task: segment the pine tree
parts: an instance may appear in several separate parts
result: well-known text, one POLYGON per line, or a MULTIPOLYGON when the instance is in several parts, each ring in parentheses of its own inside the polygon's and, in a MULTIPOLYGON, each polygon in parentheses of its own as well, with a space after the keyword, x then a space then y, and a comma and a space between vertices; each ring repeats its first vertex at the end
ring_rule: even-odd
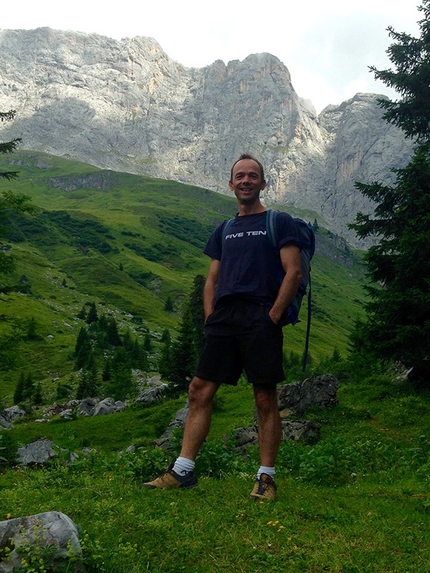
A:
POLYGON ((33 401, 35 405, 42 405, 43 403, 43 398, 42 387, 40 382, 38 382, 35 388, 34 396, 33 397, 33 401))
POLYGON ((171 371, 169 379, 173 386, 171 389, 178 393, 184 391, 186 391, 194 373, 198 355, 196 347, 196 333, 195 333, 193 316, 190 305, 186 303, 180 324, 180 328, 177 340, 172 345, 171 371))
POLYGON ((358 214, 355 223, 351 226, 361 238, 372 236, 380 240, 366 254, 367 270, 371 283, 367 289, 371 299, 366 306, 367 316, 364 324, 358 324, 352 338, 356 351, 357 344, 364 345, 366 354, 387 360, 397 360, 416 369, 428 383, 430 368, 430 129, 430 0, 423 0, 423 5, 419 8, 424 14, 424 19, 419 22, 420 37, 416 38, 390 30, 390 35, 397 41, 387 50, 396 70, 375 71, 375 76, 402 94, 398 101, 380 100, 380 105, 386 110, 384 116, 387 121, 400 127, 408 137, 415 139, 414 153, 406 168, 393 170, 397 175, 395 185, 388 186, 377 183, 367 184, 359 183, 356 187, 376 204, 374 215, 358 214))
POLYGON ((16 405, 21 403, 24 399, 25 386, 25 382, 26 378, 24 373, 22 371, 21 373, 14 393, 14 404, 16 405))
POLYGON ((24 385, 23 398, 25 400, 31 401, 34 397, 35 393, 35 387, 32 375, 28 373, 25 379, 24 385))
MULTIPOLYGON (((10 191, 3 191, 0 197, 0 237, 7 236, 7 221, 12 213, 22 214, 32 212, 33 209, 30 203, 30 197, 22 194, 15 194, 10 191)), ((9 273, 14 269, 15 263, 14 257, 5 252, 0 249, 0 274, 5 274, 9 273)), ((0 154, 11 153, 15 150, 18 144, 21 140, 19 137, 7 142, 0 142, 0 154)), ((18 176, 18 172, 7 170, 0 170, 0 180, 10 181, 18 176)), ((0 112, 0 122, 9 121, 14 119, 16 112, 12 110, 5 112, 0 112)), ((14 289, 14 287, 6 286, 0 284, 0 292, 7 293, 14 289)), ((0 247, 2 246, 0 240, 0 247)))
POLYGON ((119 334, 116 320, 114 318, 110 318, 109 320, 108 327, 108 342, 112 345, 117 347, 122 345, 122 342, 119 334))
MULTIPOLYGON (((21 138, 16 138, 12 140, 7 142, 0 142, 0 153, 12 153, 16 148, 19 142, 21 142, 21 138)), ((11 121, 15 118, 16 112, 13 110, 6 112, 0 112, 0 122, 11 121)), ((16 178, 19 172, 13 171, 0 171, 0 178, 4 179, 9 180, 16 178)))
POLYGON ((162 344, 159 362, 158 369, 161 376, 164 380, 168 380, 171 378, 172 368, 172 342, 170 333, 168 329, 165 329, 162 334, 161 341, 162 344))
POLYGON ((94 302, 92 302, 89 309, 87 317, 86 322, 90 325, 98 321, 98 317, 96 305, 94 302))
POLYGON ((203 296, 205 283, 205 278, 201 275, 197 275, 193 282, 193 288, 190 294, 189 301, 190 310, 192 315, 194 334, 195 351, 198 355, 202 348, 203 342, 205 317, 204 316, 203 296))

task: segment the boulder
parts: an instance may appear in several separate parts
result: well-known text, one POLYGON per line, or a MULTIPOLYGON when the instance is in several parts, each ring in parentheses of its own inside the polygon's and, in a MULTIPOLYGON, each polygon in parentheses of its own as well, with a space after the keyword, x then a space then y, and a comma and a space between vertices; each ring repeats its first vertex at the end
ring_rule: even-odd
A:
POLYGON ((78 414, 84 416, 89 416, 89 417, 93 415, 96 405, 96 401, 92 398, 88 397, 88 398, 83 399, 80 403, 78 407, 78 414))
POLYGON ((8 548, 11 552, 10 557, 7 561, 0 560, 0 573, 10 573, 21 569, 21 556, 18 549, 25 547, 52 547, 56 549, 50 554, 51 560, 49 571, 56 571, 68 556, 71 550, 75 556, 81 553, 77 527, 67 515, 55 511, 51 511, 30 516, 12 519, 0 522, 0 555, 4 555, 4 551, 8 548))
POLYGON ((278 395, 279 409, 281 412, 281 417, 287 417, 293 415, 301 415, 307 410, 312 407, 320 409, 324 409, 338 404, 337 392, 339 384, 337 379, 331 374, 309 377, 303 381, 284 385, 278 389, 278 395))
MULTIPOLYGON (((302 420, 294 421, 290 421, 282 420, 282 440, 284 441, 288 440, 295 441, 303 440, 307 443, 313 443, 319 440, 320 434, 321 424, 315 422, 302 420)), ((258 446, 258 425, 254 425, 247 428, 241 428, 237 429, 235 436, 236 445, 237 449, 244 453, 248 446, 258 446)))
POLYGON ((147 389, 143 390, 139 397, 135 401, 136 403, 145 404, 150 404, 155 402, 161 399, 165 395, 168 385, 166 384, 159 385, 155 385, 147 389))
POLYGON ((165 431, 161 437, 154 442, 157 446, 165 450, 170 450, 171 448, 170 440, 172 433, 176 428, 180 428, 184 427, 188 412, 188 399, 186 405, 181 409, 176 412, 175 417, 170 423, 165 431))
POLYGON ((60 448, 56 446, 54 442, 46 439, 40 439, 23 447, 18 448, 17 453, 17 460, 18 464, 28 466, 39 464, 45 464, 53 458, 58 457, 60 448))
POLYGON ((17 419, 26 415, 26 413, 23 409, 16 405, 1 411, 0 414, 0 430, 5 429, 13 429, 13 422, 17 419))
POLYGON ((105 399, 99 402, 94 409, 93 414, 93 416, 105 415, 115 413, 116 409, 115 402, 113 398, 105 398, 105 399))

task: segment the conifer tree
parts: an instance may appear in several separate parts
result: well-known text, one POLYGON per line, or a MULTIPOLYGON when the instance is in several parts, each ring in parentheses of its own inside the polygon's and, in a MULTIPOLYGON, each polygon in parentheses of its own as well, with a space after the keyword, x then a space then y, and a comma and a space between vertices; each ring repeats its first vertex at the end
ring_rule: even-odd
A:
POLYGON ((121 346, 122 342, 118 331, 117 323, 115 319, 116 318, 110 318, 108 322, 108 341, 111 345, 116 346, 121 346))
POLYGON ((23 397, 24 400, 28 400, 31 401, 34 397, 35 391, 35 387, 33 379, 31 373, 28 373, 25 379, 23 397))
MULTIPOLYGON (((33 209, 30 203, 30 197, 20 194, 15 194, 8 190, 4 190, 0 196, 0 237, 7 236, 7 223, 11 213, 15 213, 22 214, 27 212, 30 213, 33 209)), ((5 274, 9 273, 13 270, 15 263, 14 257, 0 249, 0 274, 5 274)), ((0 154, 10 153, 14 151, 21 140, 19 137, 6 142, 0 142, 0 154)), ((18 172, 7 170, 0 170, 0 181, 10 181, 18 176, 18 172)), ((12 110, 5 112, 0 112, 0 122, 13 120, 16 112, 12 110)), ((0 284, 0 292, 8 293, 14 288, 0 284)), ((2 246, 0 241, 0 247, 2 246)))
POLYGON ((15 387, 14 397, 13 397, 15 405, 19 404, 24 400, 25 382, 25 373, 21 372, 16 388, 15 387))
POLYGON ((187 390, 193 375, 198 356, 196 344, 196 333, 195 333, 193 316, 190 304, 186 302, 180 325, 180 328, 177 340, 172 344, 171 359, 171 369, 169 379, 173 386, 171 389, 178 393, 187 390))
POLYGON ((161 342, 162 344, 158 368, 161 377, 165 380, 169 380, 172 370, 172 342, 170 333, 168 329, 165 329, 162 334, 161 342))
POLYGON ((37 405, 42 405, 43 403, 43 398, 42 387, 40 382, 38 382, 35 388, 33 399, 34 404, 37 405))
MULTIPOLYGON (((14 138, 13 140, 6 142, 0 142, 0 153, 10 153, 14 151, 21 140, 21 138, 14 138)), ((0 112, 0 122, 8 121, 12 121, 15 117, 16 113, 14 110, 10 110, 7 112, 0 112)), ((13 171, 0 171, 0 178, 4 179, 9 180, 16 178, 19 172, 13 171)))
POLYGON ((86 320, 87 324, 92 325, 90 324, 94 323, 98 321, 98 315, 96 306, 95 302, 92 302, 90 306, 86 320))
POLYGON ((373 69, 377 78, 400 93, 400 100, 380 100, 380 105, 386 110, 384 116, 387 121, 400 127, 408 137, 415 140, 414 152, 409 164, 404 169, 393 169, 397 177, 394 185, 389 186, 378 183, 366 184, 358 183, 356 187, 376 204, 374 215, 358 214, 355 223, 351 226, 361 238, 372 236, 378 239, 378 243, 371 247, 366 255, 367 269, 371 284, 368 288, 370 299, 366 306, 367 316, 364 324, 358 324, 352 339, 356 349, 358 345, 364 345, 366 354, 387 360, 400 360, 408 367, 414 366, 420 377, 429 381, 430 367, 430 127, 430 0, 424 0, 419 9, 425 16, 419 23, 420 37, 416 38, 388 29, 395 42, 387 51, 396 69, 380 71, 373 69))

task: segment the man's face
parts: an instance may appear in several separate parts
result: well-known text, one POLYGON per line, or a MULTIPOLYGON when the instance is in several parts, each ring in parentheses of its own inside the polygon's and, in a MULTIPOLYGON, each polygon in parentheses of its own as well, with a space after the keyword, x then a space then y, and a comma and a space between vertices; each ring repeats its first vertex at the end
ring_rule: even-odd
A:
POLYGON ((233 168, 233 174, 232 179, 229 183, 229 187, 235 194, 239 203, 246 205, 250 205, 254 203, 259 199, 260 191, 264 189, 267 183, 261 179, 261 173, 259 165, 254 161, 250 159, 242 159, 235 164, 233 168))

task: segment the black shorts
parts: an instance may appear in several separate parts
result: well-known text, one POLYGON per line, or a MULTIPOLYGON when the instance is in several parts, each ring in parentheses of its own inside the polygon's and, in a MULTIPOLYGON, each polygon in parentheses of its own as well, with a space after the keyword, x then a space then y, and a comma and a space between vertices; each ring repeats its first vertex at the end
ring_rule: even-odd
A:
POLYGON ((203 348, 196 370, 196 376, 219 384, 224 383, 235 386, 244 369, 250 383, 255 384, 274 385, 282 382, 285 378, 282 364, 283 360, 283 338, 282 327, 273 323, 269 316, 269 308, 259 303, 240 300, 231 302, 216 309, 208 318, 205 325, 205 332, 203 348))

